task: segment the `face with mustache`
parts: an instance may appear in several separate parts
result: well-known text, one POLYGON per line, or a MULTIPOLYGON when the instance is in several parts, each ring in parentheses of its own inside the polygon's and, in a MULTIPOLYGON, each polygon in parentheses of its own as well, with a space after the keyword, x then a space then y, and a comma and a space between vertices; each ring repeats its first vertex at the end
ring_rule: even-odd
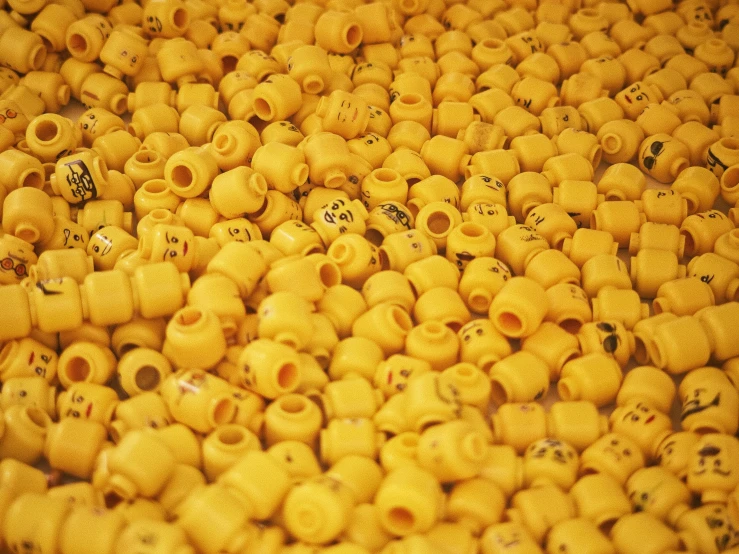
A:
POLYGON ((702 436, 692 449, 688 469, 687 486, 694 492, 702 493, 702 502, 725 502, 728 494, 732 490, 739 484, 739 439, 733 436, 720 433, 710 433, 702 436))

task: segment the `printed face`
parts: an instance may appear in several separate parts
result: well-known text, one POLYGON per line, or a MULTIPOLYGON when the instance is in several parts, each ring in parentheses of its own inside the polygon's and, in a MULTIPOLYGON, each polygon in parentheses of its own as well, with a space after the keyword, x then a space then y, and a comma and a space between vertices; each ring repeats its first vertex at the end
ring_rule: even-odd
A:
POLYGON ((555 439, 545 438, 530 444, 524 454, 524 470, 528 482, 544 481, 553 483, 568 490, 573 485, 577 477, 579 461, 576 451, 568 444, 555 439))
POLYGON ((88 237, 83 227, 70 222, 65 222, 61 227, 61 232, 63 237, 63 247, 68 248, 80 248, 86 251, 88 242, 88 237))
POLYGON ((581 473, 608 473, 622 483, 635 471, 644 466, 644 458, 638 445, 628 437, 615 433, 608 433, 586 448, 581 457, 581 473))
POLYGON ((730 478, 736 469, 731 462, 727 449, 717 444, 712 443, 710 439, 703 441, 700 449, 693 456, 691 463, 690 472, 691 482, 693 482, 692 476, 709 476, 713 475, 715 479, 730 478))
POLYGON ((31 265, 36 263, 37 259, 32 246, 24 241, 17 239, 10 234, 0 238, 0 285, 5 284, 16 284, 21 282, 21 280, 28 276, 28 270, 31 265))
POLYGON ((90 419, 95 404, 90 400, 86 399, 79 387, 72 386, 68 389, 62 409, 60 409, 60 417, 70 417, 86 419, 90 419))
POLYGON ((687 466, 690 453, 692 448, 700 437, 696 433, 688 432, 676 432, 666 438, 660 445, 657 450, 657 463, 662 467, 668 470, 683 481, 687 476, 687 466))
POLYGON ((716 503, 713 503, 702 506, 694 511, 700 513, 707 528, 713 536, 717 553, 739 545, 739 530, 734 525, 738 522, 733 522, 728 510, 724 504, 716 503))
POLYGON ((653 98, 652 92, 648 90, 642 82, 636 82, 629 87, 616 94, 614 98, 624 110, 629 117, 635 120, 638 115, 652 102, 657 102, 658 98, 653 98))
POLYGON ((355 221, 355 215, 350 201, 342 198, 337 198, 330 203, 325 205, 321 209, 322 213, 319 218, 325 223, 329 225, 338 227, 339 233, 344 233, 350 230, 355 221))
POLYGON ((672 430, 672 423, 670 417, 641 402, 631 402, 622 407, 615 409, 611 417, 611 427, 613 431, 624 434, 639 444, 643 452, 651 452, 655 446, 655 442, 672 430))
POLYGON ((711 386, 711 383, 705 383, 706 386, 697 387, 687 391, 683 398, 681 414, 680 418, 682 422, 694 415, 710 410, 714 408, 719 408, 721 404, 721 391, 711 386))
POLYGON ((185 272, 191 269, 195 255, 194 248, 194 235, 191 230, 184 226, 168 225, 159 224, 154 227, 151 237, 151 250, 150 261, 169 261, 175 264, 179 270, 185 272))
POLYGON ((484 551, 490 554, 496 554, 503 553, 514 554, 517 552, 532 552, 540 550, 531 536, 517 523, 509 522, 491 525, 485 532, 482 538, 483 546, 484 551))
POLYGON ((230 242, 248 242, 254 240, 258 240, 262 235, 256 236, 253 229, 251 222, 243 218, 232 219, 234 220, 222 221, 212 226, 209 232, 209 237, 215 239, 221 247, 230 242))
POLYGON ((626 491, 635 512, 646 511, 651 513, 662 519, 676 506, 680 504, 689 504, 691 500, 691 494, 687 487, 672 473, 662 467, 654 466, 638 470, 627 480, 626 491))
POLYGON ((102 259, 109 255, 113 248, 114 243, 111 237, 106 233, 98 231, 91 237, 87 247, 88 256, 89 255, 96 259, 102 259))

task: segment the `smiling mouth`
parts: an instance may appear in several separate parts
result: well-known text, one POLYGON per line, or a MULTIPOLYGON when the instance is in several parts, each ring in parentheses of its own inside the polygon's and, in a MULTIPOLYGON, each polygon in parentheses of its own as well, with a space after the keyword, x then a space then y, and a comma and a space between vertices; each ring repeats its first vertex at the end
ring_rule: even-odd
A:
POLYGON ((86 417, 89 418, 92 411, 93 405, 94 404, 90 403, 87 408, 86 411, 86 417))
POLYGON ((358 115, 358 109, 355 109, 354 116, 353 114, 352 121, 355 121, 358 115))
POLYGON ((630 104, 632 104, 632 100, 631 100, 630 96, 626 95, 624 97, 626 101, 630 104))
POLYGON ((649 424, 650 423, 655 419, 655 415, 651 415, 646 419, 645 424, 649 424))
POLYGON ((183 249, 183 255, 187 255, 188 250, 188 246, 187 242, 184 242, 183 249))
POLYGON ((730 475, 731 471, 724 471, 720 469, 716 468, 712 470, 712 473, 715 473, 723 476, 727 476, 730 475))

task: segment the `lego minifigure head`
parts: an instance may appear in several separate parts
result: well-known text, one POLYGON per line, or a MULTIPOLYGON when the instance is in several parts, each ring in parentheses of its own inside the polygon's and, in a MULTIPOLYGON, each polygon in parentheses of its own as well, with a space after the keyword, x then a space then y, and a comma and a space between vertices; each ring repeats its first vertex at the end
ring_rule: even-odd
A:
POLYGON ((81 131, 83 140, 85 144, 91 145, 95 139, 109 132, 120 129, 125 129, 125 123, 120 117, 103 108, 96 107, 87 110, 77 119, 77 125, 81 131))
POLYGON ((154 226, 149 235, 140 238, 141 248, 149 251, 143 253, 151 262, 169 261, 175 264, 180 271, 189 271, 193 264, 195 256, 195 247, 194 234, 189 228, 182 226, 158 224, 154 226))
POLYGON ((394 354, 378 365, 374 378, 374 384, 378 388, 388 397, 394 394, 405 390, 410 379, 431 371, 431 366, 429 362, 401 354, 394 354))
POLYGON ((692 491, 701 493, 703 502, 725 502, 729 492, 736 488, 739 483, 739 439, 733 436, 719 433, 710 433, 702 436, 692 448, 689 455, 687 482, 688 486, 692 491))
POLYGON ((539 547, 529 533, 520 523, 514 522, 506 522, 492 525, 487 528, 483 534, 480 541, 482 546, 481 550, 487 554, 510 554, 541 551, 539 547))
POLYGON ((644 511, 649 512, 661 519, 665 519, 669 515, 671 519, 688 509, 692 499, 690 491, 678 477, 666 469, 658 466, 638 469, 628 480, 626 484, 626 491, 635 512, 644 511))
POLYGON ((678 174, 689 166, 689 152, 687 147, 681 142, 664 133, 659 133, 648 137, 641 143, 638 154, 638 162, 641 169, 657 180, 664 183, 673 181, 678 174))
POLYGON ((31 244, 10 234, 5 234, 0 239, 0 285, 7 284, 17 284, 27 277, 30 266, 37 262, 37 257, 31 244))
POLYGON ((703 367, 691 371, 683 378, 678 391, 682 404, 682 409, 680 417, 682 428, 687 431, 693 431, 698 433, 715 432, 724 432, 731 433, 735 432, 739 413, 739 393, 732 385, 726 374, 717 368, 703 367))
POLYGON ((139 241, 119 227, 108 226, 99 230, 92 235, 87 245, 87 254, 92 257, 97 270, 104 270, 113 269, 115 263, 121 254, 127 250, 136 249, 139 244, 139 241))
POLYGON ((213 225, 209 232, 209 237, 215 239, 221 247, 228 242, 248 242, 254 240, 261 240, 262 236, 258 228, 245 218, 237 218, 219 222, 213 225))
POLYGON ((638 444, 647 458, 651 458, 653 453, 665 437, 672 432, 672 422, 670 417, 656 410, 644 402, 638 401, 631 401, 621 407, 615 408, 610 417, 611 429, 632 439, 638 444))
POLYGON ((525 481, 530 486, 553 483, 567 490, 573 485, 577 478, 579 462, 578 454, 572 446, 560 440, 550 438, 546 438, 531 443, 525 452, 523 457, 525 481))
POLYGON ((658 447, 656 460, 659 465, 668 470, 684 481, 687 477, 687 469, 689 454, 692 448, 700 438, 697 433, 689 432, 676 432, 666 437, 658 447))
POLYGON ((618 433, 607 433, 601 437, 584 450, 581 456, 580 474, 607 473, 623 484, 633 472, 645 465, 644 457, 638 444, 626 436, 618 433))
POLYGON ((114 391, 108 387, 91 383, 75 383, 57 397, 57 407, 60 418, 71 417, 95 421, 106 424, 110 421, 114 409, 119 400, 114 391))
POLYGON ((624 110, 626 117, 630 119, 635 120, 650 103, 660 102, 662 98, 657 96, 652 88, 641 81, 637 81, 619 92, 615 95, 614 99, 624 110))

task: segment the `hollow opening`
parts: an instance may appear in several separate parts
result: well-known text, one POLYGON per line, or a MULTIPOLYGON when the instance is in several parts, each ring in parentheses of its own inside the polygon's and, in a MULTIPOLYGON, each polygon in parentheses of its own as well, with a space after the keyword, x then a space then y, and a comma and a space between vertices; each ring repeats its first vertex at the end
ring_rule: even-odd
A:
POLYGON ((352 49, 356 48, 360 44, 363 37, 363 33, 361 27, 356 24, 352 24, 347 27, 345 31, 345 39, 347 46, 351 46, 352 49))
POLYGON ((598 230, 598 217, 595 211, 590 214, 590 219, 589 224, 591 229, 598 230))
POLYGON ((191 170, 187 166, 179 165, 174 167, 171 173, 171 179, 173 184, 180 188, 186 188, 192 185, 193 181, 193 175, 191 170))
POLYGON ((122 342, 118 347, 116 352, 119 358, 125 354, 137 348, 145 346, 143 344, 139 344, 132 342, 122 342))
POLYGON ((301 396, 291 396, 284 398, 280 399, 279 404, 280 407, 284 412, 292 414, 296 414, 304 411, 307 406, 305 398, 301 396))
POLYGON ((35 228, 23 226, 18 226, 15 231, 15 236, 29 243, 35 243, 39 238, 39 232, 35 228))
POLYGON ((388 520, 392 527, 392 531, 398 534, 404 535, 409 533, 413 528, 415 524, 415 518, 412 512, 408 509, 404 507, 392 507, 387 514, 388 520))
POLYGON ((172 22, 175 27, 179 29, 184 29, 188 26, 189 22, 189 16, 187 10, 183 8, 177 8, 172 15, 172 22))
POLYGON ((401 103, 405 105, 412 106, 419 104, 423 101, 423 97, 417 93, 404 93, 399 96, 396 101, 401 103))
POLYGON ((613 134, 605 134, 601 140, 601 147, 604 152, 608 154, 615 154, 620 150, 622 142, 620 136, 613 134))
POLYGON ((235 70, 238 62, 238 58, 232 55, 226 55, 221 58, 221 62, 225 73, 229 73, 235 70))
POLYGON ((692 257, 695 253, 696 244, 695 243, 695 238, 692 233, 690 229, 686 228, 681 230, 679 233, 685 237, 684 254, 687 257, 692 257))
POLYGON ((485 48, 492 49, 496 50, 501 48, 504 44, 502 40, 493 38, 486 38, 479 43, 479 45, 485 48))
POLYGON ((375 179, 382 182, 386 183, 390 183, 396 180, 398 174, 395 170, 388 168, 379 168, 373 172, 375 179))
POLYGON ((469 222, 465 222, 460 225, 460 231, 465 237, 472 238, 478 238, 483 236, 485 232, 485 228, 480 225, 476 223, 469 222))
POLYGON ((664 312, 665 305, 664 304, 664 300, 660 298, 655 298, 652 305, 653 309, 655 315, 658 315, 664 312))
POLYGON ((218 432, 218 439, 222 444, 229 445, 235 445, 240 443, 244 441, 245 435, 244 430, 240 428, 236 427, 229 427, 218 432))
POLYGON ((599 166, 602 159, 602 149, 600 146, 596 146, 593 150, 591 157, 591 162, 593 166, 597 168, 599 166))
POLYGON ((445 322, 446 327, 450 329, 454 334, 457 334, 461 329, 463 325, 463 322, 456 320, 451 320, 445 322))
POLYGON ((112 107, 112 111, 117 114, 124 114, 127 110, 127 97, 124 95, 119 95, 114 101, 114 103, 112 107))
POLYGON ((253 105, 254 113, 261 119, 267 121, 273 119, 273 111, 271 106, 269 102, 265 99, 261 97, 255 97, 253 100, 253 105))
POLYGON ((87 359, 80 356, 74 356, 68 361, 65 372, 67 378, 73 382, 84 382, 88 377, 91 371, 91 367, 89 362, 87 359))
POLYGON ((348 249, 344 243, 339 243, 332 246, 328 252, 331 258, 336 262, 340 264, 343 262, 345 262, 348 254, 348 249))
MULTIPOLYGON (((142 186, 147 193, 153 194, 157 194, 164 193, 169 189, 166 185, 166 181, 159 179, 152 179, 145 182, 142 186)), ((152 213, 157 210, 159 210, 162 208, 156 208, 149 213, 152 213)))
POLYGON ((322 265, 319 269, 319 276, 322 283, 327 288, 340 284, 341 280, 341 274, 339 270, 332 264, 327 263, 322 265))
POLYGON ((282 389, 287 390, 295 386, 296 382, 299 377, 299 372, 297 366, 291 363, 285 363, 279 370, 277 374, 277 383, 282 389))
POLYGON ((140 164, 148 164, 157 161, 158 157, 158 153, 154 151, 146 149, 147 150, 139 150, 135 155, 135 161, 140 164))
POLYGON ((452 225, 452 221, 447 213, 438 211, 430 214, 427 220, 427 228, 431 234, 441 236, 449 232, 452 225))
POLYGON ((582 8, 577 12, 581 15, 588 18, 596 18, 600 17, 599 13, 596 9, 592 8, 582 8))
POLYGON ((560 399, 564 401, 568 401, 572 399, 573 395, 572 391, 568 384, 565 380, 560 380, 557 384, 557 389, 560 399))
POLYGON ((88 45, 87 41, 85 37, 77 33, 74 33, 69 36, 67 43, 67 47, 72 54, 82 55, 86 53, 88 49, 88 45))
POLYGON ((508 396, 507 392, 501 383, 496 379, 491 379, 491 396, 494 403, 498 406, 502 405, 508 401, 508 396))
POLYGON ((559 322, 559 326, 566 331, 571 334, 577 334, 581 327, 583 322, 577 319, 573 318, 566 318, 559 322))
POLYGON ((646 364, 649 360, 649 351, 642 337, 634 334, 634 351, 633 355, 636 361, 641 364, 646 364))
POLYGON ((378 251, 378 255, 380 266, 382 270, 389 270, 391 267, 390 261, 386 251, 382 247, 378 251))
POLYGON ((378 247, 383 243, 384 237, 381 232, 376 229, 368 228, 365 233, 365 238, 372 244, 378 247))
POLYGON ((308 94, 318 94, 324 90, 325 86, 324 80, 319 77, 315 76, 311 76, 305 78, 302 83, 304 91, 308 94))
POLYGON ((410 331, 413 326, 412 321, 408 313, 398 306, 393 306, 391 309, 391 313, 392 321, 399 327, 406 332, 410 331))
POLYGON ((213 418, 213 422, 218 425, 222 425, 228 423, 233 419, 235 407, 231 399, 225 398, 218 401, 212 412, 213 418))
POLYGON ((136 373, 135 378, 135 384, 140 390, 149 391, 155 390, 158 386, 160 382, 160 374, 156 367, 149 365, 141 367, 136 373))
POLYGON ((497 316, 497 321, 501 329, 503 329, 506 333, 514 335, 519 333, 522 330, 523 326, 522 322, 518 316, 510 312, 502 312, 497 316))
POLYGON ((177 316, 177 323, 182 325, 189 326, 194 324, 201 320, 203 316, 202 312, 196 308, 187 309, 181 310, 177 316))
POLYGON ((427 336, 434 338, 440 338, 445 336, 447 328, 441 322, 437 321, 429 321, 424 323, 422 328, 427 336))
POLYGON ((123 502, 123 499, 120 495, 113 491, 111 491, 103 495, 104 504, 107 509, 113 509, 118 505, 123 502))
POLYGON ((617 520, 617 518, 607 518, 597 526, 606 536, 610 536, 611 531, 617 520))
POLYGON ((214 148, 218 153, 224 150, 227 150, 231 143, 233 139, 230 135, 224 133, 219 135, 215 137, 212 144, 214 148))
POLYGON ((53 121, 46 120, 41 122, 37 125, 35 129, 35 133, 36 137, 39 141, 46 142, 50 141, 57 137, 59 130, 58 125, 53 121))
POLYGON ((25 411, 28 417, 31 422, 38 427, 45 428, 49 425, 50 421, 48 415, 42 410, 36 407, 28 406, 25 411))

